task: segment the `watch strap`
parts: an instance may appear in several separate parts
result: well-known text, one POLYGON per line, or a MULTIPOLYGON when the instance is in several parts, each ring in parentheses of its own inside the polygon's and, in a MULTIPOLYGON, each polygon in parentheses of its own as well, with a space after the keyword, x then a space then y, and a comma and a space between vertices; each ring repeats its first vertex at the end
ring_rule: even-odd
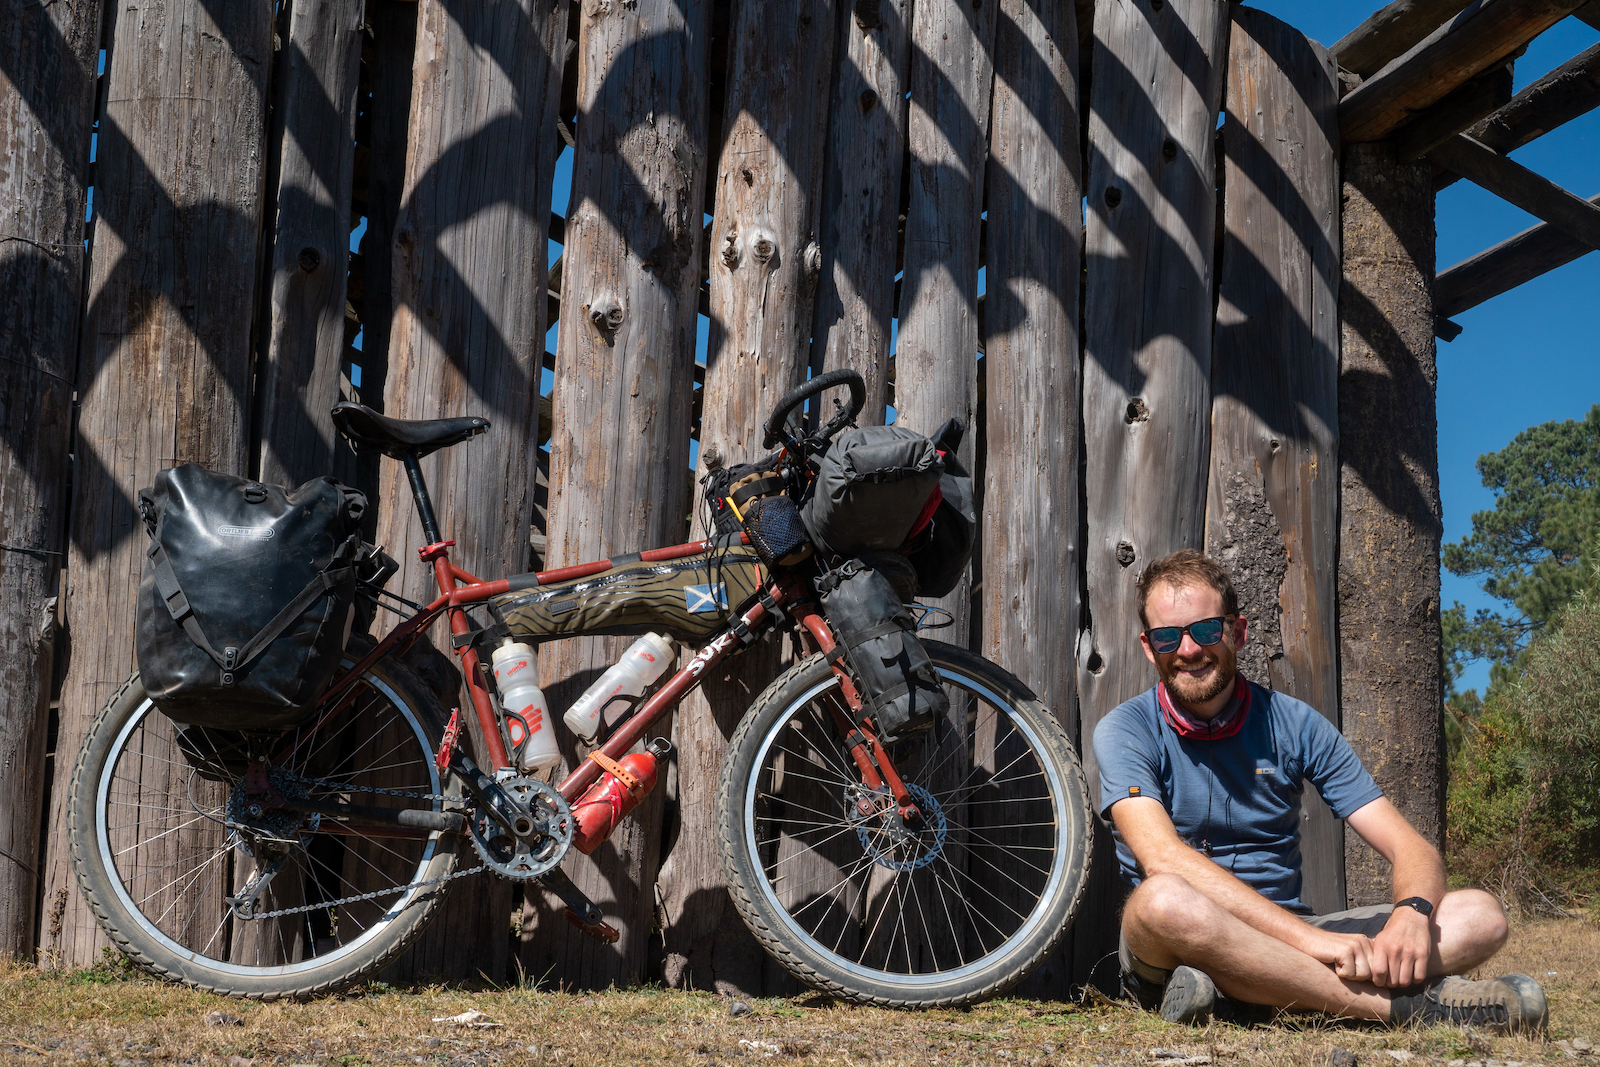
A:
POLYGON ((1410 907, 1425 916, 1431 916, 1434 910, 1434 905, 1422 896, 1414 896, 1396 902, 1394 906, 1397 909, 1401 907, 1410 907))

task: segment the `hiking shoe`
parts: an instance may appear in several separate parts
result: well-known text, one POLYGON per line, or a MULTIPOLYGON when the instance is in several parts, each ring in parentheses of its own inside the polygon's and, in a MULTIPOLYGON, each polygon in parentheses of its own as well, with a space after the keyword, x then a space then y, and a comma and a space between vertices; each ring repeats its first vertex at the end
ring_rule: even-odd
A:
POLYGON ((1189 966, 1179 966, 1172 973, 1161 1002, 1160 1013, 1163 1019, 1169 1022, 1190 1025, 1204 1025, 1209 1022, 1215 1009, 1218 994, 1214 982, 1204 973, 1189 966))
POLYGON ((1395 996, 1391 1002, 1391 1023, 1396 1024, 1418 1023, 1426 1025, 1439 1023, 1477 1026, 1493 1032, 1508 1033, 1539 1030, 1547 1024, 1548 1012, 1544 993, 1539 983, 1527 975, 1512 974, 1489 980, 1471 980, 1456 976, 1448 976, 1433 981, 1420 993, 1409 996, 1395 996))

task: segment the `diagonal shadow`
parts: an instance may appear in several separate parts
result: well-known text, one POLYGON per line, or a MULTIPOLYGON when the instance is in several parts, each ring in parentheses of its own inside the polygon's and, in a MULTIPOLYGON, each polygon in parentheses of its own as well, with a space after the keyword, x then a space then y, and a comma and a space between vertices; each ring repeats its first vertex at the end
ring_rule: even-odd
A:
POLYGON ((81 188, 89 183, 89 135, 85 129, 67 124, 81 113, 74 107, 63 107, 60 102, 92 99, 95 72, 79 62, 73 48, 50 17, 47 4, 28 0, 4 0, 5 16, 0 22, 9 41, 0 48, 0 72, 12 90, 18 92, 68 168, 74 182, 81 188))

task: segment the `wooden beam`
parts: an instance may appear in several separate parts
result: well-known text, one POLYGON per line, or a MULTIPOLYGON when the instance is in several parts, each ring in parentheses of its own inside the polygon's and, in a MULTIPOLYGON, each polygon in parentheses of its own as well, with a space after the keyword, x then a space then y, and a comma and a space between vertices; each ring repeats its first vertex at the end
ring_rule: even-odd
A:
POLYGON ((1379 71, 1387 64, 1409 50, 1446 20, 1460 12, 1471 0, 1396 0, 1370 16, 1356 28, 1333 45, 1331 51, 1341 67, 1365 78, 1379 71))
MULTIPOLYGON (((1440 318, 1447 319, 1580 257, 1591 251, 1592 247, 1558 226, 1545 222, 1532 227, 1488 249, 1458 263, 1439 274, 1435 287, 1436 312, 1440 318)), ((1600 194, 1586 202, 1600 212, 1600 194)))
POLYGON ((1387 65, 1345 97, 1340 106, 1341 137, 1345 144, 1383 140, 1409 119, 1440 100, 1463 83, 1507 59, 1538 34, 1582 4, 1585 0, 1501 0, 1497 2, 1474 4, 1443 25, 1400 58, 1387 65))
POLYGON ((1483 119, 1512 98, 1513 66, 1508 63, 1472 79, 1400 129, 1396 136, 1396 157, 1399 162, 1409 162, 1429 152, 1433 148, 1483 119))
POLYGON ((1592 0, 1572 13, 1574 16, 1594 28, 1600 30, 1600 0, 1592 0))
MULTIPOLYGON (((1474 139, 1502 154, 1507 154, 1600 105, 1600 45, 1595 45, 1526 87, 1502 107, 1465 132, 1474 139)), ((1445 170, 1434 177, 1436 192, 1460 179, 1460 175, 1445 170)))
POLYGON ((1458 136, 1434 149, 1430 158, 1541 219, 1554 224, 1593 247, 1600 248, 1600 209, 1543 177, 1465 135, 1458 136))
MULTIPOLYGON (((69 502, 67 493, 75 347, 83 303, 86 189, 90 182, 89 147, 96 97, 96 59, 101 37, 101 4, 13 7, 6 15, 11 29, 0 40, 0 157, 8 161, 0 176, 0 305, 4 358, 0 363, 0 540, 5 546, 0 576, 0 766, 0 934, 0 956, 34 958, 42 802, 45 794, 45 758, 57 620, 57 596, 69 502)), ((72 761, 71 748, 58 748, 57 769, 72 761)))

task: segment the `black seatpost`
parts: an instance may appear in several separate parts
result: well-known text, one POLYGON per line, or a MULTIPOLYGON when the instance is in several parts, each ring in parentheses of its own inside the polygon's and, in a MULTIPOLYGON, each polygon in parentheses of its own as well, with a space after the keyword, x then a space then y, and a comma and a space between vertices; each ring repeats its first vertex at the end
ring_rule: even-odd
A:
POLYGON ((404 461, 414 499, 418 510, 428 544, 438 543, 441 539, 431 501, 420 467, 418 458, 413 454, 406 454, 404 461))

